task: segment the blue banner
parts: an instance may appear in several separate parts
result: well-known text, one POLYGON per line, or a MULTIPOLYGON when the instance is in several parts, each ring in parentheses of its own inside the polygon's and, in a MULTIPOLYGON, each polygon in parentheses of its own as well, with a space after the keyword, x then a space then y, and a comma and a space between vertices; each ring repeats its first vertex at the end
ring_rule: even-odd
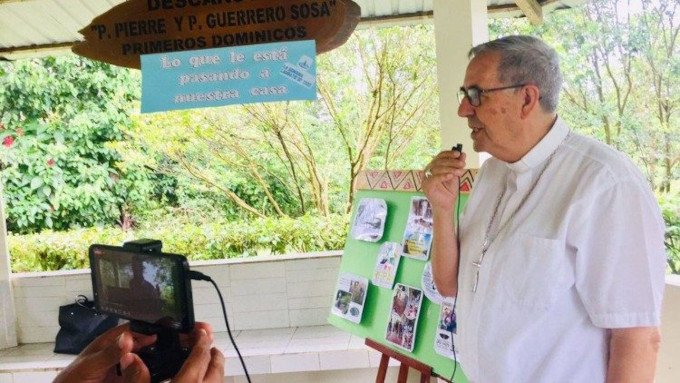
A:
POLYGON ((316 100, 316 52, 314 40, 277 43, 145 55, 141 55, 142 85, 142 97, 141 112, 144 113, 239 104, 292 100, 316 100))

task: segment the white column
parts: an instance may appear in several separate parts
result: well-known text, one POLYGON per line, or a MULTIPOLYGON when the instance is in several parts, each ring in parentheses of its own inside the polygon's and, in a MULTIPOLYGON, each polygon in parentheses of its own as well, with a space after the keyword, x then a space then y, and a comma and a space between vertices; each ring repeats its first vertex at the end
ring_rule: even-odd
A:
POLYGON ((487 0, 434 0, 433 7, 436 47, 440 110, 440 132, 442 149, 449 149, 457 143, 463 143, 464 151, 468 153, 467 164, 469 168, 478 168, 480 164, 479 156, 472 151, 472 143, 466 121, 457 115, 458 100, 456 94, 463 81, 468 61, 467 54, 470 48, 478 44, 488 41, 487 0))
POLYGON ((9 256, 4 208, 4 203, 1 185, 0 186, 0 349, 12 347, 17 345, 16 322, 16 317, 11 282, 11 268, 9 256))

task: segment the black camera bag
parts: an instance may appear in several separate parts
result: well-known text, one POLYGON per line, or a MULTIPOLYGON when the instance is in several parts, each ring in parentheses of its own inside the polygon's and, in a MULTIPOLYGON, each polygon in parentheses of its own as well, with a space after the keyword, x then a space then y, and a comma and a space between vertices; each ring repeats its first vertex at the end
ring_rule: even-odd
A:
POLYGON ((94 302, 89 300, 83 295, 78 295, 74 303, 59 307, 59 314, 58 318, 60 329, 56 337, 54 352, 68 354, 78 354, 99 335, 118 325, 118 319, 116 316, 99 313, 94 309, 94 302))

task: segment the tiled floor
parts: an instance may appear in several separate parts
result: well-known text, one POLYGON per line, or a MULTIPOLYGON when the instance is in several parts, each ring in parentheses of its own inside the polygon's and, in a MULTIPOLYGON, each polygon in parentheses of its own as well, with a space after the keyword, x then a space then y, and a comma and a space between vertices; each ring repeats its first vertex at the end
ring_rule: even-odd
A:
MULTIPOLYGON (((379 363, 380 354, 366 347, 363 340, 329 325, 304 327, 257 330, 248 330, 232 332, 250 375, 302 371, 313 371, 377 367, 379 363)), ((68 364, 75 356, 52 353, 53 343, 26 344, 6 350, 0 350, 0 383, 51 382, 57 371, 68 364)), ((214 345, 224 352, 226 359, 225 376, 243 375, 243 370, 236 352, 231 343, 227 332, 215 333, 214 345)))

